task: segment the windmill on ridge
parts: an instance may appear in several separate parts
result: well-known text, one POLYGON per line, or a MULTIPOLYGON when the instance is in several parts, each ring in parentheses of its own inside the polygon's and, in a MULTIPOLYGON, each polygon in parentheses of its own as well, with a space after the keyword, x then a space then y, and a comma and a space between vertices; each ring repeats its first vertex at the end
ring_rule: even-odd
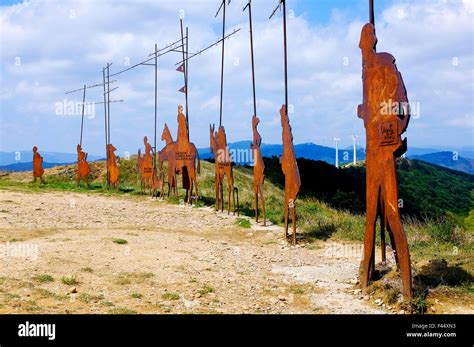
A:
POLYGON ((341 140, 339 139, 335 137, 334 136, 335 148, 335 167, 337 168, 339 167, 338 150, 339 152, 338 145, 339 142, 341 140))
POLYGON ((358 136, 356 135, 352 135, 353 145, 353 163, 355 166, 357 162, 356 155, 356 148, 358 136))

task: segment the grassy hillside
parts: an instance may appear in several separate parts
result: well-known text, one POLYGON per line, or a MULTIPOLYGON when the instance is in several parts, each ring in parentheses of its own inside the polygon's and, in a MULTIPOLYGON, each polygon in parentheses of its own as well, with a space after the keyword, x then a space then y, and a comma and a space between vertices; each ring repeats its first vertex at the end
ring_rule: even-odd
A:
MULTIPOLYGON (((473 230, 474 212, 472 206, 473 196, 473 177, 418 161, 403 161, 399 168, 400 195, 404 198, 404 223, 411 250, 419 296, 423 299, 433 290, 442 290, 459 295, 473 295, 472 281, 474 274, 474 239, 473 230)), ((302 181, 302 189, 297 204, 298 238, 308 243, 308 247, 319 247, 318 243, 329 239, 347 242, 363 240, 365 225, 364 207, 365 195, 365 170, 362 166, 337 169, 325 163, 302 159, 298 160, 302 181)), ((45 170, 46 185, 31 183, 31 173, 1 173, 0 178, 0 189, 21 190, 36 192, 51 190, 69 190, 79 192, 95 192, 101 194, 116 194, 141 195, 139 178, 135 171, 136 157, 121 161, 120 189, 108 190, 105 185, 105 169, 103 161, 92 162, 92 181, 89 189, 83 184, 77 188, 75 181, 75 166, 63 166, 45 170)), ((264 186, 268 219, 276 225, 284 222, 282 177, 277 158, 265 158, 267 180, 264 186)), ((248 167, 235 167, 235 179, 239 192, 241 211, 244 215, 253 216, 253 169, 248 167)), ((200 205, 214 205, 214 164, 202 160, 199 181, 200 205)), ((179 203, 175 198, 169 198, 170 203, 179 203)), ((184 191, 180 189, 180 198, 184 197, 184 191)))
MULTIPOLYGON (((401 159, 398 166, 399 192, 400 197, 403 201, 402 214, 406 217, 415 217, 419 219, 430 219, 455 215, 464 219, 468 216, 474 205, 472 194, 474 187, 474 176, 420 161, 401 159)), ((300 196, 307 197, 313 197, 325 202, 334 208, 346 210, 357 214, 365 212, 365 169, 364 165, 352 166, 352 165, 339 169, 324 162, 302 159, 298 159, 298 163, 302 180, 302 184, 300 196)), ((284 178, 279 168, 278 158, 265 158, 268 179, 281 187, 284 183, 284 178)))

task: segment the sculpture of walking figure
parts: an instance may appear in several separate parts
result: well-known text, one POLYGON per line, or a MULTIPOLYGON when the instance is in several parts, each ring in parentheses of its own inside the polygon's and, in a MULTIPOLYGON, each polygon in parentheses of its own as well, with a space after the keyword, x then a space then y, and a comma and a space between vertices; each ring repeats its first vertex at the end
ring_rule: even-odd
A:
POLYGON ((260 197, 262 205, 263 215, 263 225, 266 226, 266 218, 265 199, 263 193, 263 186, 265 178, 264 171, 265 167, 261 153, 261 149, 260 147, 262 140, 257 128, 260 121, 258 117, 254 115, 252 118, 253 138, 253 142, 251 145, 251 149, 253 150, 254 166, 254 206, 255 210, 256 222, 258 223, 259 214, 259 210, 258 203, 260 197))
POLYGON ((37 150, 37 146, 33 146, 33 175, 34 179, 33 182, 36 182, 37 178, 39 178, 42 184, 46 183, 42 177, 44 173, 44 170, 42 166, 43 160, 43 158, 37 150))
POLYGON ((296 207, 295 202, 300 189, 301 183, 293 142, 292 130, 289 122, 289 118, 287 114, 285 105, 282 105, 280 111, 282 130, 283 153, 280 162, 285 178, 285 238, 288 238, 289 212, 291 209, 293 230, 292 241, 294 246, 296 243, 296 207))
POLYGON ((358 106, 358 117, 363 119, 366 130, 366 194, 367 198, 366 223, 364 241, 364 252, 361 271, 361 283, 363 288, 367 287, 375 268, 375 229, 378 211, 382 211, 381 221, 382 228, 386 227, 391 239, 392 247, 396 253, 396 260, 402 277, 404 297, 409 300, 412 296, 412 279, 410 257, 407 241, 400 218, 400 213, 398 205, 398 186, 396 172, 396 158, 401 156, 407 149, 406 138, 402 140, 401 136, 406 130, 410 116, 406 91, 402 78, 395 64, 395 58, 387 53, 376 53, 377 40, 373 23, 367 23, 363 27, 359 46, 362 52, 363 70, 363 104, 358 106), (391 107, 387 105, 397 105, 397 107, 391 107))

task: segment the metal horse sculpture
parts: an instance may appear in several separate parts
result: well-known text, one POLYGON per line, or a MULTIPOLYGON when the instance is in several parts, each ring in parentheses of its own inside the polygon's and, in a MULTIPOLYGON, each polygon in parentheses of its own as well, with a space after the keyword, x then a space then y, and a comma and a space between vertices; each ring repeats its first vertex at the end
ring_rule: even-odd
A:
POLYGON ((37 182, 36 181, 38 177, 42 183, 46 183, 45 182, 43 178, 44 170, 42 166, 43 160, 42 156, 40 154, 37 150, 37 146, 34 146, 32 150, 33 150, 33 178, 34 178, 33 182, 37 182))
POLYGON ((140 175, 142 191, 146 191, 147 188, 152 190, 152 183, 154 179, 155 172, 153 162, 153 155, 154 153, 151 146, 148 142, 147 136, 145 136, 144 139, 145 153, 143 157, 141 155, 141 151, 139 150, 137 158, 137 164, 140 175))
POLYGON ((216 206, 215 204, 216 211, 220 209, 222 213, 224 209, 223 190, 223 182, 225 177, 227 177, 228 205, 228 214, 230 214, 231 206, 231 196, 232 194, 233 210, 234 215, 236 211, 239 216, 238 199, 238 191, 237 187, 234 187, 234 182, 232 162, 227 145, 225 130, 223 126, 219 126, 219 132, 215 131, 215 125, 210 126, 210 147, 215 159, 215 186, 216 206), (237 206, 236 204, 235 195, 237 193, 237 206))
POLYGON ((81 179, 85 181, 87 185, 89 185, 88 176, 90 172, 90 167, 88 163, 87 162, 87 153, 83 151, 82 152, 82 148, 80 144, 77 145, 78 162, 77 167, 78 165, 77 172, 77 184, 79 187, 81 179))
MULTIPOLYGON (((168 157, 168 152, 159 152, 159 164, 160 162, 159 168, 161 172, 162 168, 162 162, 167 160, 168 164, 168 168, 167 172, 168 180, 168 197, 170 194, 171 190, 174 190, 175 196, 178 196, 177 186, 176 169, 173 165, 168 157)), ((166 123, 165 124, 161 138, 162 141, 165 141, 167 147, 174 142, 170 131, 166 123)))
POLYGON ((168 179, 170 179, 170 174, 174 175, 181 174, 183 178, 183 186, 187 191, 185 201, 190 204, 192 203, 192 192, 195 185, 197 197, 199 195, 198 188, 197 176, 200 172, 200 161, 197 149, 193 143, 189 142, 187 135, 186 122, 184 114, 182 112, 184 108, 180 105, 178 108, 178 140, 173 142, 168 128, 165 123, 165 128, 162 137, 166 140, 167 144, 159 153, 159 170, 162 170, 163 161, 168 161, 168 179))
POLYGON ((150 188, 152 197, 156 196, 158 198, 164 195, 164 175, 162 171, 161 170, 158 176, 155 169, 157 168, 153 169, 153 174, 150 188))
POLYGON ((118 160, 115 154, 116 148, 111 144, 107 144, 107 163, 109 175, 109 185, 115 188, 118 187, 118 183, 120 174, 120 169, 117 163, 118 160))
POLYGON ((364 253, 361 271, 361 283, 363 288, 367 287, 375 269, 375 229, 378 211, 382 214, 381 218, 382 228, 386 228, 389 233, 392 245, 400 271, 403 284, 404 297, 409 300, 413 296, 410 256, 407 241, 400 218, 400 214, 398 206, 398 186, 396 172, 396 158, 405 152, 407 147, 406 138, 402 141, 401 136, 406 130, 410 116, 406 91, 402 78, 395 64, 395 58, 387 53, 376 53, 377 40, 373 24, 367 23, 363 27, 359 46, 362 52, 363 70, 363 104, 358 106, 358 117, 363 119, 366 130, 366 194, 367 200, 366 223, 364 241, 364 253))
POLYGON ((266 216, 265 201, 263 193, 263 186, 265 178, 264 171, 265 168, 261 153, 261 149, 260 147, 262 140, 257 128, 260 121, 258 117, 254 115, 252 118, 253 138, 253 142, 250 146, 253 151, 254 165, 254 206, 255 210, 256 222, 258 222, 259 214, 258 202, 260 197, 262 205, 263 213, 263 225, 266 226, 266 216))
POLYGON ((283 153, 280 162, 285 178, 285 238, 288 238, 289 212, 291 208, 293 230, 292 241, 295 246, 296 243, 296 207, 295 202, 300 189, 301 183, 300 177, 293 144, 293 139, 291 127, 289 123, 289 119, 287 114, 285 105, 282 105, 280 111, 282 130, 283 153))

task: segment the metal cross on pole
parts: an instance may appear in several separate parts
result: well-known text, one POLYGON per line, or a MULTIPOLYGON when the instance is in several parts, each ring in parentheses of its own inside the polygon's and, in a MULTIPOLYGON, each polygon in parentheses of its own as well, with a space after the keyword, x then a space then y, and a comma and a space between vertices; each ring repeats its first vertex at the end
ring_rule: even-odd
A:
MULTIPOLYGON (((186 28, 185 42, 182 48, 186 47, 185 54, 183 52, 183 59, 175 64, 175 66, 178 66, 177 70, 183 72, 184 71, 185 85, 180 91, 185 92, 186 96, 186 120, 188 124, 188 103, 187 99, 188 91, 189 69, 188 66, 189 60, 201 54, 212 47, 217 45, 221 42, 223 43, 226 39, 240 31, 240 28, 234 30, 230 33, 224 36, 203 49, 189 55, 188 42, 188 28, 186 28)), ((222 120, 222 102, 223 80, 223 66, 222 64, 221 79, 221 105, 220 120, 222 120)), ((189 126, 188 128, 188 139, 189 137, 189 126)))
MULTIPOLYGON (((82 88, 77 89, 66 92, 65 95, 70 94, 81 91, 83 92, 82 104, 81 121, 80 139, 79 143, 82 147, 83 130, 84 120, 85 109, 86 101, 85 103, 86 95, 86 89, 88 89, 98 87, 103 85, 103 83, 98 83, 96 84, 90 85, 88 86, 84 84, 82 88)), ((114 80, 109 83, 114 83, 118 81, 114 80)), ((87 103, 90 104, 92 103, 87 103)))
POLYGON ((279 2, 277 6, 273 11, 269 18, 270 19, 273 17, 277 10, 282 8, 283 6, 283 23, 284 55, 284 69, 285 91, 285 107, 287 115, 288 113, 288 87, 287 66, 287 43, 286 22, 286 4, 285 0, 279 0, 279 2))
MULTIPOLYGON (((77 92, 82 91, 83 95, 82 102, 81 127, 79 144, 82 148, 83 129, 84 123, 85 105, 104 104, 104 120, 105 137, 106 147, 110 140, 110 134, 108 134, 108 129, 110 132, 110 128, 109 124, 110 120, 109 113, 110 103, 123 102, 123 100, 110 100, 109 96, 108 94, 112 91, 117 89, 117 87, 110 89, 109 85, 118 81, 116 80, 110 80, 110 75, 108 74, 106 79, 105 70, 112 64, 108 64, 107 68, 103 68, 103 82, 94 84, 88 86, 84 84, 82 88, 77 89, 64 93, 69 94, 77 92), (86 89, 94 88, 103 86, 104 94, 103 92, 104 101, 98 102, 85 102, 86 98, 86 89)), ((108 165, 106 165, 107 169, 107 184, 109 187, 109 180, 108 165)))
POLYGON ((110 67, 112 64, 113 63, 108 63, 107 66, 107 114, 108 130, 107 128, 108 134, 108 142, 110 145, 111 141, 110 136, 111 138, 110 129, 110 67))
POLYGON ((186 27, 186 42, 185 44, 183 25, 183 21, 181 18, 180 21, 181 39, 182 55, 183 63, 178 70, 183 72, 184 82, 185 104, 186 120, 187 136, 189 141, 189 120, 188 111, 189 113, 188 106, 188 83, 187 85, 188 80, 187 75, 188 77, 188 62, 186 58, 188 54, 188 27, 186 27))
MULTIPOLYGON (((148 55, 148 58, 123 70, 122 70, 110 75, 110 77, 113 77, 123 73, 139 66, 145 65, 154 67, 154 80, 155 84, 154 89, 154 98, 155 102, 154 109, 154 144, 153 149, 156 153, 157 143, 157 98, 158 68, 158 58, 168 53, 172 52, 176 52, 180 53, 179 49, 183 46, 183 36, 182 38, 171 43, 160 49, 159 50, 157 44, 155 44, 154 51, 148 55)), ((154 165, 156 168, 156 156, 154 156, 154 165)))
POLYGON ((185 93, 185 109, 186 129, 186 133, 189 142, 189 118, 188 95, 188 55, 189 51, 188 46, 188 42, 189 34, 188 27, 186 27, 186 35, 184 36, 183 21, 184 20, 180 19, 181 41, 182 52, 182 61, 181 65, 176 70, 183 73, 184 81, 184 86, 179 91, 185 93))
POLYGON ((256 103, 256 91, 255 80, 254 61, 254 57, 253 40, 252 19, 251 4, 251 0, 249 0, 247 4, 243 9, 244 12, 248 7, 249 15, 249 23, 250 41, 251 63, 253 94, 253 101, 254 115, 257 116, 256 103))
POLYGON ((234 30, 232 30, 234 31, 226 35, 223 39, 219 39, 208 46, 207 47, 189 55, 187 58, 176 63, 175 66, 181 65, 182 63, 192 59, 193 58, 199 55, 200 55, 207 50, 217 45, 221 42, 240 31, 240 28, 234 30))
POLYGON ((109 188, 110 184, 110 180, 108 166, 108 160, 107 147, 108 143, 107 126, 107 114, 106 97, 105 72, 105 68, 102 69, 103 77, 103 94, 104 102, 103 100, 104 108, 104 119, 105 121, 104 126, 105 134, 106 154, 106 176, 107 188, 109 188))

